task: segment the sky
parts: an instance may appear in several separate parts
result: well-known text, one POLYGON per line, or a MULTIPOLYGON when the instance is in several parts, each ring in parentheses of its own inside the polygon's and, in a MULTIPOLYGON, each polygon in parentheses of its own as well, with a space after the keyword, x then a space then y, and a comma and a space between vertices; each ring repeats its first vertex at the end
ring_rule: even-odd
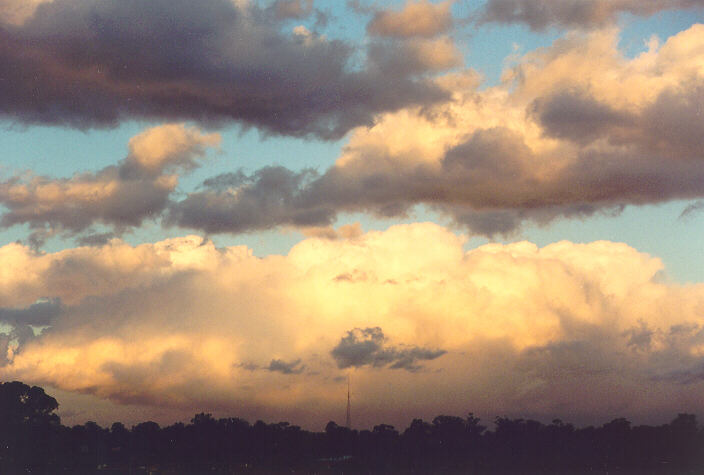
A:
POLYGON ((644 423, 667 422, 681 411, 704 415, 704 13, 704 0, 575 0, 348 0, 0 0, 0 379, 40 385, 57 398, 63 423, 187 422, 197 411, 271 422, 283 420, 320 431, 329 420, 344 422, 348 376, 352 382, 352 426, 360 429, 384 422, 405 428, 413 418, 475 413, 487 421, 503 416, 597 424, 622 416, 644 423))

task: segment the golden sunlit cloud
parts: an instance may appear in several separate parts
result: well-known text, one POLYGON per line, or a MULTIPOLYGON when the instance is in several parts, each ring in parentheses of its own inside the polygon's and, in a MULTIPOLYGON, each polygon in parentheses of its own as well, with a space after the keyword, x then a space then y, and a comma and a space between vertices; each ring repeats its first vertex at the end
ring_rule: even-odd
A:
POLYGON ((132 247, 116 239, 101 248, 78 248, 42 255, 16 243, 0 248, 5 265, 0 281, 0 294, 17 317, 41 297, 60 299, 62 311, 46 318, 47 330, 16 348, 0 371, 1 378, 16 378, 126 404, 169 407, 185 415, 205 407, 251 417, 294 417, 305 424, 321 424, 335 416, 340 407, 341 378, 353 371, 360 424, 384 416, 397 420, 442 411, 561 415, 585 419, 607 417, 617 410, 627 414, 669 414, 682 403, 695 410, 702 406, 693 396, 704 382, 701 370, 704 342, 704 285, 679 285, 667 282, 661 261, 618 242, 576 244, 564 241, 541 248, 527 242, 508 245, 490 244, 465 252, 463 238, 438 225, 421 223, 361 234, 345 229, 331 239, 325 232, 300 242, 285 256, 255 257, 247 247, 218 248, 198 237, 186 237, 132 247))

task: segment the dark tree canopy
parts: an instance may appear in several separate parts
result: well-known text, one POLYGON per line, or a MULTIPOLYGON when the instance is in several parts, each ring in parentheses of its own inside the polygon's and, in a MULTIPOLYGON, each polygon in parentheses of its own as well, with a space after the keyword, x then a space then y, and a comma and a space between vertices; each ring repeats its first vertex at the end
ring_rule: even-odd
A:
POLYGON ((464 417, 440 414, 430 422, 415 418, 404 431, 380 422, 370 430, 354 430, 330 421, 321 432, 310 432, 287 422, 267 423, 260 420, 252 424, 240 418, 214 418, 211 413, 199 412, 186 424, 180 422, 164 427, 152 421, 141 422, 129 428, 117 421, 107 429, 91 421, 71 427, 62 426, 56 413, 58 403, 41 388, 17 382, 0 383, 0 474, 11 473, 207 473, 355 472, 454 473, 644 473, 704 473, 704 431, 693 414, 681 413, 671 423, 658 426, 635 426, 626 418, 617 418, 598 427, 577 428, 556 418, 548 425, 535 420, 496 417, 492 431, 471 413, 464 417))

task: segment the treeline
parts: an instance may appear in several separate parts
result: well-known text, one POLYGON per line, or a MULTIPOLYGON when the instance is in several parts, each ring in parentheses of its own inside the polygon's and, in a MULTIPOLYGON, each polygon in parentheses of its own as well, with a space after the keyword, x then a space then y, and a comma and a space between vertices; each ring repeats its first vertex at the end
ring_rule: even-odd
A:
POLYGON ((128 428, 117 421, 108 428, 91 422, 71 427, 63 426, 55 412, 59 404, 41 388, 13 382, 0 384, 0 473, 143 473, 148 471, 160 473, 226 473, 295 471, 308 472, 331 471, 486 472, 620 472, 704 473, 704 431, 693 414, 680 414, 671 423, 658 426, 633 426, 625 419, 616 419, 599 427, 576 428, 559 420, 544 424, 537 421, 498 417, 491 431, 471 414, 467 417, 439 416, 429 423, 416 418, 403 432, 385 424, 376 425, 372 430, 351 430, 329 421, 324 432, 311 432, 285 422, 270 424, 259 421, 253 424, 238 418, 215 419, 209 414, 196 414, 189 424, 178 423, 164 427, 152 422, 144 422, 128 428))

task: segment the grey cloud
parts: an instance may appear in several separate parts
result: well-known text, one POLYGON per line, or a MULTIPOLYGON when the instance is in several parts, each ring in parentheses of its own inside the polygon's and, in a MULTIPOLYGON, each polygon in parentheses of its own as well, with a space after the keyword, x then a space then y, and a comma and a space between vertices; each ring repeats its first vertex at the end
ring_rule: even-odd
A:
POLYGON ((45 327, 51 325, 65 312, 60 298, 52 298, 50 299, 41 299, 33 304, 25 308, 0 308, 0 321, 12 327, 9 333, 0 333, 0 367, 8 364, 12 361, 8 358, 8 350, 13 344, 13 353, 17 354, 21 352, 25 343, 35 338, 35 334, 32 327, 45 327))
POLYGON ((629 329, 623 335, 628 337, 627 345, 636 350, 649 350, 653 341, 654 331, 648 328, 645 322, 641 321, 639 326, 629 329))
POLYGON ((63 309, 61 299, 57 298, 42 299, 31 305, 25 308, 0 308, 0 321, 13 325, 23 325, 44 326, 49 325, 61 314, 63 309))
POLYGON ((488 0, 484 6, 480 9, 478 17, 480 22, 517 23, 524 23, 534 30, 543 30, 551 26, 570 27, 597 27, 614 22, 620 13, 628 13, 641 16, 649 16, 660 11, 679 9, 686 9, 704 6, 704 0, 666 0, 658 1, 624 0, 488 0))
POLYGON ((554 137, 571 140, 581 145, 585 145, 607 134, 612 134, 620 128, 633 125, 634 120, 627 113, 614 110, 609 105, 600 103, 582 91, 566 91, 562 90, 548 97, 540 98, 533 102, 529 112, 542 126, 546 134, 554 137))
POLYGON ((681 213, 679 217, 681 219, 687 218, 696 214, 704 210, 704 200, 699 200, 686 206, 684 210, 681 213))
POLYGON ((204 190, 189 194, 185 199, 171 206, 167 222, 181 226, 201 229, 211 233, 224 232, 242 232, 267 229, 282 225, 308 226, 327 225, 331 224, 335 215, 335 211, 322 202, 302 203, 300 194, 317 175, 313 170, 307 169, 300 172, 294 172, 282 167, 266 167, 249 176, 241 172, 224 174, 205 181, 202 186, 204 190))
POLYGON ((57 179, 46 177, 35 177, 27 183, 16 177, 0 184, 0 201, 7 209, 0 220, 0 227, 8 227, 18 224, 28 223, 32 229, 42 229, 47 225, 56 229, 79 232, 98 222, 120 227, 137 226, 145 219, 151 216, 157 216, 167 205, 169 195, 174 189, 157 180, 139 177, 123 179, 119 167, 109 166, 96 173, 85 173, 66 179, 57 179), (46 187, 55 187, 66 191, 64 198, 49 202, 38 190, 46 187), (83 199, 70 198, 70 189, 95 188, 95 197, 83 199), (12 191, 18 187, 22 187, 28 191, 20 195, 12 191), (111 185, 116 186, 101 196, 101 192, 111 185))
POLYGON ((537 100, 529 108, 527 114, 540 125, 545 135, 571 142, 577 147, 573 159, 546 175, 538 168, 549 160, 534 153, 519 133, 503 127, 479 129, 445 153, 440 167, 418 164, 401 166, 390 157, 370 151, 360 163, 333 166, 320 176, 309 174, 305 180, 297 173, 276 168, 275 173, 285 185, 274 191, 256 172, 251 178, 238 174, 215 178, 209 183, 211 190, 193 194, 172 208, 174 223, 213 232, 239 232, 285 225, 327 225, 341 212, 370 212, 381 217, 402 217, 414 206, 422 203, 448 216, 457 223, 483 235, 511 234, 527 220, 544 225, 558 218, 582 218, 596 214, 617 215, 625 206, 704 197, 704 168, 701 163, 704 146, 704 122, 696 119, 698 111, 704 108, 704 85, 689 84, 678 90, 666 90, 650 104, 635 112, 620 111, 598 102, 584 91, 564 90, 537 100), (236 194, 218 191, 228 179, 237 190, 236 194))
POLYGON ((104 233, 95 233, 82 236, 77 239, 77 243, 81 246, 88 246, 97 247, 102 246, 108 244, 110 240, 116 237, 116 234, 111 232, 104 233))
POLYGON ((693 81, 679 88, 667 88, 651 103, 638 112, 619 111, 606 104, 598 102, 585 91, 575 90, 562 90, 548 96, 536 99, 530 107, 528 112, 543 128, 545 134, 552 137, 569 140, 583 146, 599 139, 606 139, 610 144, 634 146, 651 155, 656 152, 660 157, 683 159, 701 159, 701 151, 704 147, 704 125, 700 119, 701 111, 704 107, 704 84, 700 81, 693 81))
POLYGON ((417 362, 432 360, 441 356, 447 352, 439 349, 436 350, 414 346, 392 346, 387 344, 387 340, 381 328, 377 327, 355 328, 349 331, 343 336, 338 344, 331 352, 339 368, 359 367, 369 365, 373 367, 388 367, 392 369, 404 369, 410 371, 416 371, 422 368, 417 362))
POLYGON ((279 372, 286 375, 295 374, 299 374, 305 369, 305 365, 301 365, 301 360, 299 359, 289 362, 284 361, 279 359, 272 359, 267 369, 268 371, 275 372, 279 372))
MULTIPOLYGON (((276 134, 338 138, 354 126, 372 123, 375 114, 414 104, 429 104, 447 97, 447 93, 418 76, 379 70, 372 65, 352 66, 353 47, 341 41, 282 33, 274 14, 253 4, 240 9, 230 0, 206 0, 195 3, 189 0, 58 0, 40 5, 32 18, 19 27, 0 26, 0 65, 3 71, 3 87, 0 91, 0 115, 22 122, 52 124, 83 128, 114 125, 125 119, 193 120, 214 123, 235 121, 276 134)), ((306 6, 306 2, 282 2, 279 11, 292 13, 286 4, 306 6)))

